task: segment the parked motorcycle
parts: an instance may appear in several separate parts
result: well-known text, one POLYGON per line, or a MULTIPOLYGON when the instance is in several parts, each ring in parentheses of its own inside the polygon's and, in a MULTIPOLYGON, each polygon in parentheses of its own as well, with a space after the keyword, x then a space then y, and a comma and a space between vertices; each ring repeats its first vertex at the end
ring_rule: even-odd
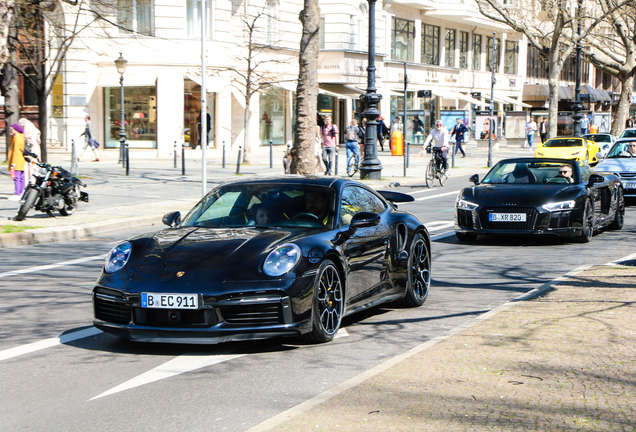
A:
MULTIPOLYGON (((33 182, 30 182, 23 192, 21 199, 21 205, 15 218, 15 220, 19 221, 23 220, 30 209, 34 207, 36 210, 44 212, 53 217, 54 210, 58 212, 63 216, 69 216, 73 214, 78 205, 79 201, 89 202, 89 198, 86 192, 80 191, 80 187, 87 187, 79 178, 75 177, 68 171, 61 167, 38 162, 34 160, 29 162, 37 166, 33 174, 33 182)), ((34 157, 36 155, 30 155, 25 152, 25 156, 30 156, 34 157)))

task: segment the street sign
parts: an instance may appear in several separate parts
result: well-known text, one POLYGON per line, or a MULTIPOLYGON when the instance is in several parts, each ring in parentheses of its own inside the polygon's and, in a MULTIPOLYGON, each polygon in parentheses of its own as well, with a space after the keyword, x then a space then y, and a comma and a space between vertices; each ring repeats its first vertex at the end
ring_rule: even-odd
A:
POLYGON ((430 90, 418 90, 417 95, 420 98, 424 98, 424 97, 428 98, 432 97, 432 91, 430 90))

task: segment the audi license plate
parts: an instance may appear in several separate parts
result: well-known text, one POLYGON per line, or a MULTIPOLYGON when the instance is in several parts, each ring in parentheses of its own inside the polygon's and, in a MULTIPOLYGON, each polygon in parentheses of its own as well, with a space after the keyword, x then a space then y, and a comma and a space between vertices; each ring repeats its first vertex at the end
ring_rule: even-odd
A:
POLYGON ((489 213, 489 222, 526 222, 526 213, 489 213))
POLYGON ((142 308, 178 309, 199 309, 199 296, 196 294, 177 294, 155 293, 141 293, 141 304, 142 308))
POLYGON ((636 189, 636 182, 631 182, 631 181, 629 182, 623 182, 623 187, 626 189, 636 189))

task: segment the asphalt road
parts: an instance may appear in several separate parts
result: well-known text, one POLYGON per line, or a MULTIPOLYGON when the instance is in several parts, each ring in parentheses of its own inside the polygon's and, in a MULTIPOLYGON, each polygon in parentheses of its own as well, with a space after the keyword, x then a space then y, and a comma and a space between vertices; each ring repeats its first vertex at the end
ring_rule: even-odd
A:
POLYGON ((291 339, 203 346, 164 345, 132 343, 93 330, 90 292, 103 264, 103 257, 119 239, 133 232, 96 237, 83 241, 0 249, 0 408, 0 430, 99 431, 121 430, 201 431, 205 430, 244 431, 330 389, 418 345, 444 333, 515 297, 583 265, 603 264, 632 253, 636 229, 636 208, 628 207, 624 230, 598 233, 590 244, 572 244, 549 238, 504 238, 479 240, 472 244, 460 244, 452 233, 453 208, 456 192, 467 183, 467 177, 450 179, 445 188, 405 187, 397 189, 412 194, 417 200, 400 207, 414 213, 427 225, 434 240, 432 291, 423 307, 412 309, 378 307, 345 320, 343 329, 331 344, 305 345, 291 339), (56 338, 63 333, 63 344, 56 338))

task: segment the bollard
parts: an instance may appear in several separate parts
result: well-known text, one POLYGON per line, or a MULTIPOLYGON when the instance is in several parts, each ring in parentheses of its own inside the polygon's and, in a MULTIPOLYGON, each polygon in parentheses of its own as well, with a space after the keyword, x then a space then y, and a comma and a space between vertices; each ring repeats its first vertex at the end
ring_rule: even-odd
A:
POLYGON ((78 158, 76 149, 76 145, 74 139, 72 139, 72 143, 71 164, 71 172, 77 177, 79 177, 79 169, 78 158))
POLYGON ((240 167, 242 152, 241 153, 242 148, 240 145, 239 147, 237 161, 236 174, 239 174, 240 172, 240 167))
POLYGON ((185 146, 182 146, 182 176, 185 176, 185 146))
POLYGON ((270 169, 273 168, 273 145, 272 140, 269 141, 270 153, 270 169))
POLYGON ((174 144, 174 168, 177 168, 177 142, 175 139, 174 144))
POLYGON ((335 166, 335 175, 338 175, 338 159, 339 153, 337 149, 335 153, 335 158, 334 162, 335 166))
POLYGON ((125 164, 126 172, 126 176, 130 175, 129 174, 129 145, 127 144, 125 144, 125 158, 126 162, 125 164))
POLYGON ((403 163, 404 167, 403 168, 403 176, 406 177, 407 175, 407 169, 409 165, 409 148, 410 142, 407 141, 405 144, 403 163))
POLYGON ((222 152, 222 168, 226 168, 226 148, 225 141, 223 141, 222 152))
POLYGON ((451 167, 454 168, 455 168, 455 148, 456 144, 454 144, 451 146, 452 154, 452 163, 451 167))
POLYGON ((406 145, 406 168, 409 168, 410 166, 410 150, 409 145, 410 147, 410 142, 407 142, 406 145))

